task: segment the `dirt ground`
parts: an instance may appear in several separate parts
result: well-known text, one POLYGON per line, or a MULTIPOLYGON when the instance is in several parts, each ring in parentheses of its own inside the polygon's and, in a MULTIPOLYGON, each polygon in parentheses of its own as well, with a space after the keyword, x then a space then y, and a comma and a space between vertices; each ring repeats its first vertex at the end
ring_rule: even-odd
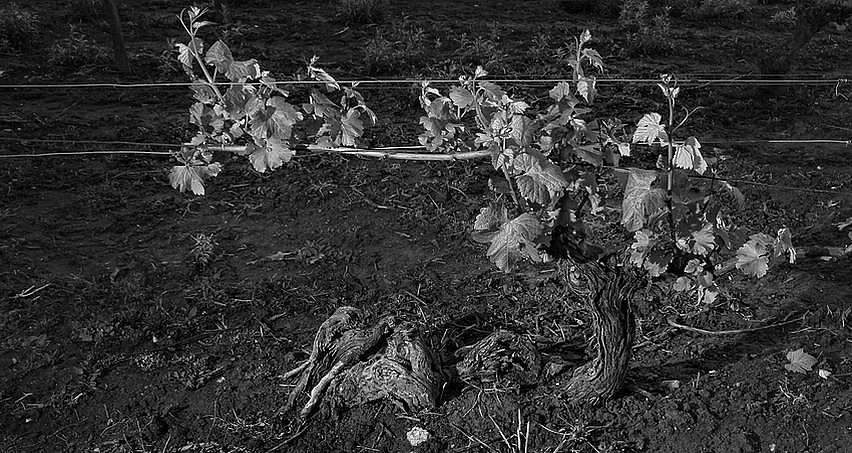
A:
MULTIPOLYGON (((637 305, 638 337, 625 391, 600 407, 567 408, 554 387, 448 386, 436 410, 407 415, 390 403, 376 403, 341 412, 322 411, 300 431, 293 414, 280 411, 292 385, 281 376, 304 360, 318 325, 340 305, 356 305, 375 319, 388 313, 421 323, 428 337, 452 350, 501 328, 532 335, 547 354, 580 363, 588 358, 589 317, 568 294, 550 266, 527 266, 508 276, 496 270, 470 236, 472 220, 490 194, 486 181, 492 170, 486 162, 418 163, 321 156, 301 156, 279 171, 260 175, 243 161, 229 163, 204 197, 178 193, 168 186, 168 157, 103 155, 0 160, 0 452, 479 452, 849 452, 852 448, 852 271, 851 262, 805 257, 758 280, 730 277, 711 307, 650 287, 637 305), (684 324, 710 330, 746 329, 784 321, 779 327, 740 334, 708 335, 669 326, 672 315, 684 324), (787 353, 801 348, 818 359, 811 373, 786 371, 787 353), (429 440, 414 448, 405 435, 416 426, 429 432, 429 440)), ((230 41, 237 58, 255 58, 281 80, 292 76, 315 54, 336 77, 453 77, 482 63, 496 76, 560 76, 558 49, 584 29, 591 28, 610 77, 753 74, 760 54, 790 31, 767 23, 770 15, 793 4, 760 5, 737 20, 673 17, 670 50, 641 53, 615 19, 596 13, 570 13, 550 0, 392 2, 382 24, 349 26, 336 20, 327 1, 232 0, 231 25, 216 30, 230 41)), ((846 83, 771 88, 739 84, 684 87, 681 103, 701 108, 686 127, 703 141, 725 177, 765 184, 738 184, 748 200, 740 222, 755 232, 791 227, 797 245, 846 246, 852 239, 835 225, 852 216, 852 147, 833 144, 725 143, 732 140, 799 139, 852 139, 852 86, 846 83)), ((182 2, 149 0, 120 4, 134 75, 122 77, 111 68, 107 25, 86 15, 85 2, 20 1, 41 17, 40 34, 27 47, 2 54, 0 83, 185 81, 169 50, 169 38, 183 39, 176 17, 182 2)), ((0 89, 0 137, 180 143, 194 134, 186 118, 192 95, 185 87, 123 89, 0 89)), ((363 87, 381 122, 366 135, 371 145, 414 144, 419 132, 417 86, 363 87)), ((852 74, 852 32, 830 25, 805 49, 793 72, 835 80, 852 74)), ((605 84, 596 109, 630 122, 663 105, 653 85, 605 84)), ((0 154, 119 149, 109 146, 3 141, 0 154)), ((548 87, 527 83, 515 92, 544 97, 548 87)))

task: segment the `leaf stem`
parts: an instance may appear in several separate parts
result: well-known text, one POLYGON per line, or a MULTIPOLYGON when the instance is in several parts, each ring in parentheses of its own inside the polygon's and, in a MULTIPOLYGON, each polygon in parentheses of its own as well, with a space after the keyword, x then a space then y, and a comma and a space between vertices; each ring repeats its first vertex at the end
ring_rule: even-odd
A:
POLYGON ((666 180, 666 203, 668 211, 667 217, 670 229, 671 240, 676 244, 675 224, 674 219, 672 198, 673 188, 673 178, 674 170, 673 159, 674 123, 675 99, 669 79, 664 79, 669 110, 668 119, 668 126, 669 136, 667 141, 666 180))
POLYGON ((513 200, 518 207, 520 208, 522 212, 527 212, 527 205, 525 200, 519 193, 514 183, 513 182, 508 170, 507 164, 504 162, 502 165, 502 170, 510 188, 513 200))
POLYGON ((220 101, 224 100, 223 96, 215 82, 215 76, 211 75, 197 50, 196 39, 196 35, 197 29, 193 29, 193 24, 194 20, 191 19, 188 27, 181 21, 184 28, 189 34, 190 38, 190 42, 188 48, 199 65, 207 81, 207 83, 215 93, 220 101))

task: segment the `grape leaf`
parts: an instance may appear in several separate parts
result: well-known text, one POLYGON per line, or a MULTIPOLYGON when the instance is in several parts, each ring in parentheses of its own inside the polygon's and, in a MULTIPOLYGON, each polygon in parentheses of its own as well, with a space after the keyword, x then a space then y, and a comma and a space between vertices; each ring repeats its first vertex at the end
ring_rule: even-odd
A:
POLYGON ((562 81, 555 85, 549 92, 550 98, 557 102, 558 102, 564 99, 572 100, 573 96, 568 82, 562 81))
POLYGON ((261 76, 261 70, 257 60, 253 59, 243 61, 233 61, 226 72, 226 77, 230 80, 235 82, 238 81, 243 81, 247 79, 256 79, 261 76))
POLYGON ((638 143, 643 142, 650 145, 659 140, 661 144, 668 142, 668 137, 664 125, 660 124, 662 118, 660 114, 656 113, 650 113, 644 115, 637 124, 637 128, 634 133, 632 140, 633 143, 638 143))
MULTIPOLYGON (((513 101, 508 107, 509 112, 515 115, 521 115, 531 106, 524 101, 513 101)), ((527 119, 526 117, 521 117, 527 119)))
POLYGON ((431 100, 427 99, 421 99, 421 105, 428 117, 437 119, 446 120, 453 118, 450 109, 452 106, 452 102, 450 98, 441 96, 431 100))
POLYGON ((684 273, 692 275, 696 275, 703 270, 703 264, 699 259, 693 258, 688 261, 684 269, 684 273))
MULTIPOLYGON (((481 208, 480 212, 475 219, 474 228, 477 231, 487 231, 491 232, 495 231, 508 221, 508 216, 506 207, 501 204, 493 203, 488 206, 481 208)), ((490 237, 489 239, 485 242, 490 242, 490 237)))
POLYGON ((456 86, 451 89, 449 93, 449 97, 456 106, 460 108, 465 108, 469 106, 474 103, 474 96, 468 89, 461 87, 456 86))
POLYGON ((718 296, 718 291, 714 291, 707 289, 703 289, 703 291, 699 291, 699 295, 701 295, 701 303, 708 305, 712 305, 716 300, 718 296), (703 295, 700 293, 703 292, 703 295))
POLYGON ((629 248, 641 252, 647 251, 645 250, 652 245, 651 242, 654 237, 654 232, 645 228, 634 233, 634 241, 629 248))
MULTIPOLYGON (((274 138, 270 138, 266 140, 264 145, 253 145, 249 158, 255 170, 263 174, 267 169, 272 170, 277 169, 285 163, 290 161, 294 153, 289 147, 286 141, 274 138)), ((251 144, 246 146, 248 149, 251 144)))
POLYGON ((559 166, 555 164, 540 154, 535 155, 526 153, 515 157, 513 161, 514 168, 522 173, 516 178, 518 189, 523 197, 541 206, 549 206, 551 202, 559 198, 568 184, 559 166))
POLYGON ((202 14, 206 12, 208 10, 205 8, 203 9, 196 6, 191 6, 188 10, 188 14, 190 21, 193 21, 202 14))
POLYGON ((177 189, 182 193, 189 187, 195 195, 205 195, 204 179, 208 177, 216 177, 221 170, 221 164, 217 162, 207 165, 194 165, 174 166, 171 171, 169 176, 170 182, 173 188, 177 189))
POLYGON ((227 45, 223 41, 217 40, 208 50, 205 56, 205 62, 214 66, 220 73, 226 73, 234 60, 231 52, 227 45))
POLYGON ((737 250, 737 259, 736 268, 741 270, 747 275, 759 278, 763 277, 768 270, 769 262, 765 245, 753 239, 751 239, 737 250))
POLYGON ((682 144, 677 145, 674 157, 674 165, 679 168, 695 170, 697 173, 702 174, 707 170, 707 164, 700 151, 701 145, 695 137, 690 137, 682 144))
POLYGON ((602 150, 599 144, 594 143, 587 145, 574 146, 573 150, 576 156, 586 162, 598 167, 603 165, 603 158, 604 158, 602 150))
POLYGON ((308 74, 313 79, 325 83, 326 90, 329 92, 336 90, 340 90, 340 87, 336 80, 324 70, 315 66, 315 65, 319 59, 317 56, 313 56, 308 66, 308 74))
POLYGON ((479 87, 484 90, 487 96, 493 101, 498 101, 502 99, 506 94, 499 86, 491 82, 484 81, 479 83, 479 87))
POLYGON ((673 256, 671 252, 667 250, 655 248, 648 252, 642 266, 649 272, 650 277, 657 277, 661 275, 665 272, 673 258, 673 256))
POLYGON ((237 81, 244 80, 248 78, 258 78, 261 74, 259 64, 253 59, 239 62, 235 61, 229 48, 223 41, 219 40, 210 47, 205 55, 205 62, 214 66, 218 72, 224 74, 230 81, 237 81))
POLYGON ((208 104, 212 104, 216 99, 216 95, 212 88, 208 84, 198 81, 194 81, 190 87, 194 94, 193 97, 197 100, 203 103, 208 104))
POLYGON ((175 46, 178 50, 178 59, 184 67, 189 68, 192 66, 192 62, 194 58, 193 51, 194 51, 200 54, 203 49, 203 42, 198 38, 191 40, 188 44, 175 44, 175 46))
POLYGON ((491 244, 488 249, 487 254, 501 271, 510 272, 518 260, 525 258, 536 259, 538 255, 535 245, 532 241, 540 235, 543 228, 538 218, 530 213, 525 213, 503 224, 491 240, 491 244))
POLYGON ((715 238, 713 225, 709 223, 705 223, 700 230, 691 232, 692 240, 690 246, 692 253, 703 256, 707 256, 715 247, 715 238))
POLYGON ((595 97, 596 93, 596 78, 593 76, 589 76, 587 77, 581 77, 577 82, 577 90, 580 95, 590 104, 594 102, 595 97))
POLYGON ((213 131, 218 132, 222 130, 224 126, 224 119, 220 112, 218 112, 209 106, 200 102, 197 102, 190 107, 190 123, 198 125, 200 129, 210 133, 208 127, 213 129, 213 131))
POLYGON ((293 125, 297 122, 303 119, 303 115, 299 112, 281 96, 275 96, 267 100, 265 108, 258 109, 252 114, 251 121, 251 131, 254 136, 260 139, 264 139, 268 137, 274 137, 280 139, 288 139, 291 134, 293 125))
POLYGON ((224 103, 225 109, 228 113, 231 119, 235 121, 241 121, 248 113, 248 103, 254 96, 254 94, 247 90, 244 86, 232 85, 226 92, 224 96, 224 103))
POLYGON ((705 272, 697 277, 696 282, 703 288, 708 288, 713 285, 714 279, 712 272, 705 272))
POLYGON ((446 129, 447 121, 426 116, 421 116, 420 121, 426 131, 418 137, 420 144, 426 146, 428 151, 433 152, 437 150, 443 145, 445 141, 452 136, 446 129))
POLYGON ((512 137, 518 145, 525 147, 529 146, 532 140, 532 131, 530 127, 531 120, 525 116, 517 114, 519 115, 512 115, 510 124, 512 137))
POLYGON ((656 179, 658 174, 654 171, 629 168, 622 206, 622 224, 631 232, 641 229, 644 224, 648 215, 657 212, 663 205, 665 193, 662 189, 652 189, 651 185, 656 179))
POLYGON ((786 357, 790 363, 784 364, 784 368, 790 371, 803 374, 812 370, 813 365, 817 362, 816 358, 805 352, 800 347, 800 349, 787 353, 786 357))
POLYGON ((594 67, 598 68, 599 70, 603 70, 603 60, 600 54, 596 50, 589 48, 582 50, 582 56, 588 59, 590 64, 594 67))
POLYGON ((690 290, 694 286, 691 278, 683 276, 677 279, 672 286, 673 291, 682 292, 690 290))
POLYGON ((357 145, 357 139, 361 137, 364 131, 363 123, 359 118, 361 113, 356 109, 351 107, 341 119, 341 143, 345 146, 351 146, 353 147, 357 145))
POLYGON ((310 102, 303 105, 303 109, 308 113, 321 118, 326 118, 336 116, 338 113, 338 107, 327 96, 316 90, 312 90, 310 96, 310 102))
POLYGON ((512 191, 507 180, 501 176, 491 176, 488 181, 488 187, 493 191, 499 194, 510 195, 512 191))
POLYGON ((722 188, 729 192, 733 196, 735 201, 737 205, 737 209, 741 210, 745 208, 745 197, 740 190, 736 187, 732 185, 727 181, 721 181, 722 188))

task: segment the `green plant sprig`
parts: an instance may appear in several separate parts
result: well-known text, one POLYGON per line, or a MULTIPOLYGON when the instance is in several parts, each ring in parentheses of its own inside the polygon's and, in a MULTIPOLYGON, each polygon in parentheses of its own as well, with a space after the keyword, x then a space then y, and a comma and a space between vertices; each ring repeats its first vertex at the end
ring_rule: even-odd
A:
POLYGON ((680 89, 674 76, 664 75, 658 85, 666 100, 667 118, 653 112, 640 118, 629 141, 662 148, 656 169, 619 167, 620 159, 631 157, 631 145, 624 137, 624 126, 616 119, 586 120, 597 92, 592 70, 604 68, 599 53, 585 46, 592 39, 588 30, 575 40, 571 80, 558 83, 549 93, 551 104, 534 115, 526 102, 511 97, 497 84, 479 80, 487 74, 479 67, 472 77, 463 77, 445 95, 425 83, 420 100, 426 114, 419 119, 425 130, 418 139, 431 151, 452 151, 461 148, 491 151, 492 165, 503 177, 493 176, 489 182, 498 199, 481 210, 474 225, 474 240, 488 244, 488 256, 501 270, 510 271, 519 260, 548 261, 546 250, 555 228, 569 228, 579 250, 590 248, 585 242, 587 226, 583 219, 601 214, 604 189, 600 182, 606 174, 618 176, 625 193, 621 201, 621 223, 635 238, 629 249, 631 262, 655 278, 667 273, 677 276, 675 289, 695 291, 701 301, 710 302, 717 296, 713 273, 723 251, 736 252, 737 266, 749 275, 760 276, 783 255, 795 259, 788 229, 782 229, 776 238, 756 234, 746 240, 744 233, 733 225, 730 198, 742 206, 743 195, 729 183, 694 184, 687 172, 712 173, 700 150, 701 144, 694 136, 678 142, 673 135, 696 110, 688 110, 679 122, 675 115, 680 89), (508 195, 517 210, 514 215, 501 197, 508 195))
POLYGON ((182 11, 178 17, 189 39, 187 43, 177 43, 178 59, 192 83, 191 90, 196 101, 190 109, 190 122, 198 128, 196 135, 175 157, 182 165, 174 166, 170 174, 171 185, 182 191, 189 189, 199 196, 205 193, 204 180, 218 175, 223 167, 212 150, 228 151, 246 157, 257 172, 275 170, 291 160, 297 146, 311 141, 318 146, 359 146, 366 124, 375 124, 376 116, 366 105, 363 96, 353 87, 343 86, 324 70, 318 67, 316 56, 306 65, 309 79, 323 82, 326 93, 312 89, 307 102, 297 106, 288 101, 289 93, 277 87, 275 79, 254 60, 236 61, 228 47, 221 39, 205 50, 204 41, 197 35, 201 29, 214 23, 202 19, 208 9, 192 7, 182 11), (339 93, 340 101, 336 103, 327 97, 339 93), (195 75, 199 69, 203 77, 195 75))
MULTIPOLYGON (((653 112, 641 116, 630 138, 617 118, 588 119, 597 94, 595 73, 604 70, 601 54, 586 45, 593 39, 588 30, 574 40, 574 48, 567 53, 571 79, 557 83, 548 93, 549 105, 535 109, 522 99, 516 99, 497 84, 483 79, 488 73, 481 67, 444 93, 423 82, 419 101, 425 113, 419 120, 424 129, 418 140, 430 151, 488 151, 496 174, 488 181, 496 200, 481 209, 473 228, 473 239, 488 245, 487 255, 502 271, 510 272, 519 261, 547 262, 554 232, 568 230, 569 246, 596 260, 603 250, 586 242, 588 225, 605 219, 606 180, 618 179, 623 190, 620 222, 635 239, 627 249, 631 263, 654 278, 666 273, 677 276, 674 289, 695 292, 700 301, 712 302, 717 293, 713 275, 725 252, 735 252, 736 267, 751 276, 762 277, 770 266, 795 257, 788 228, 781 229, 775 238, 762 233, 747 237, 732 221, 733 212, 745 205, 742 193, 726 182, 696 183, 687 173, 714 174, 695 136, 679 141, 673 136, 696 110, 687 111, 679 122, 675 116, 680 89, 675 78, 664 74, 659 85, 667 103, 667 118, 653 112), (661 147, 656 170, 621 166, 623 159, 631 159, 631 143, 661 147)), ((323 89, 312 89, 305 103, 290 104, 289 93, 277 87, 274 79, 254 60, 236 61, 225 43, 218 41, 205 51, 197 32, 212 23, 200 19, 207 10, 192 7, 179 15, 190 42, 177 45, 180 61, 191 80, 195 101, 190 110, 190 122, 198 127, 197 134, 176 157, 183 164, 174 167, 170 176, 173 187, 204 194, 204 180, 217 175, 223 167, 211 150, 227 151, 246 156, 257 171, 275 170, 291 159, 296 148, 308 142, 325 147, 359 145, 366 125, 376 124, 376 117, 356 88, 342 86, 312 59, 307 66, 308 78, 320 82, 323 89)))

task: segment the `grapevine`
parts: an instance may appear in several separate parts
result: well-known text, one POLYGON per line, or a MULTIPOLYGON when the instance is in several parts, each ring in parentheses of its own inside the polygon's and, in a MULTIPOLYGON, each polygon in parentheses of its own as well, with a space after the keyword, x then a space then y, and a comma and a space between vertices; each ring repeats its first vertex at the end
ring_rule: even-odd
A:
POLYGON ((237 62, 226 44, 219 39, 205 51, 205 45, 198 32, 213 23, 201 19, 208 9, 192 7, 180 13, 179 19, 189 38, 188 42, 176 44, 179 61, 190 80, 195 102, 189 110, 190 123, 197 127, 197 133, 175 157, 182 165, 173 166, 170 176, 171 185, 183 192, 188 188, 197 195, 205 194, 204 181, 221 173, 223 165, 214 157, 214 151, 223 150, 247 157, 255 170, 261 173, 278 168, 292 159, 298 146, 309 140, 320 146, 358 146, 365 127, 375 123, 375 114, 365 105, 363 96, 356 90, 356 83, 349 87, 338 84, 332 76, 317 66, 317 57, 312 58, 306 69, 309 79, 322 82, 325 92, 314 88, 305 103, 296 106, 289 101, 290 93, 277 87, 276 80, 253 59, 237 62), (330 97, 339 96, 339 102, 332 101, 330 97))
MULTIPOLYGON (((711 303, 718 293, 713 277, 716 266, 723 266, 722 253, 735 253, 735 266, 749 276, 762 277, 770 266, 795 257, 790 231, 784 227, 774 238, 761 232, 747 237, 733 222, 733 213, 745 203, 742 193, 728 182, 718 181, 694 136, 679 140, 675 137, 694 111, 677 118, 677 102, 680 91, 675 76, 663 75, 658 85, 666 101, 667 116, 651 112, 640 117, 631 136, 622 122, 614 118, 589 119, 597 93, 596 74, 604 70, 603 58, 588 44, 593 37, 588 30, 577 37, 568 61, 572 77, 554 86, 548 93, 549 105, 535 108, 484 77, 488 74, 481 67, 444 93, 424 81, 419 102, 425 113, 419 120, 424 130, 417 139, 430 153, 487 151, 496 174, 488 181, 497 198, 481 209, 473 225, 473 239, 488 245, 487 254, 499 269, 509 273, 520 261, 542 262, 551 260, 553 235, 588 259, 598 259, 605 250, 587 241, 588 221, 605 219, 606 178, 619 180, 622 187, 621 224, 634 238, 629 250, 629 262, 656 278, 668 272, 677 276, 674 289, 694 292, 700 301, 711 303), (660 148, 656 168, 624 167, 637 146, 660 148), (712 177, 697 185, 688 175, 692 173, 712 177)), ((190 109, 190 123, 197 127, 196 134, 176 156, 181 165, 174 166, 169 179, 175 188, 205 194, 204 181, 223 170, 213 151, 221 150, 245 156, 259 173, 274 170, 289 162, 299 147, 308 142, 320 147, 360 146, 365 127, 376 123, 376 116, 355 87, 342 86, 312 58, 306 69, 309 79, 320 82, 324 90, 312 89, 303 104, 290 103, 290 93, 277 87, 274 78, 253 59, 238 62, 221 39, 207 49, 198 32, 212 23, 201 19, 208 10, 191 7, 178 16, 190 40, 176 45, 181 63, 191 82, 195 102, 190 109)))
MULTIPOLYGON (((588 29, 575 39, 568 60, 571 75, 549 90, 546 105, 531 105, 489 79, 481 66, 444 92, 424 81, 418 98, 424 112, 419 121, 423 129, 417 140, 431 153, 485 153, 494 171, 488 183, 495 197, 475 216, 472 239, 487 245, 487 256, 501 271, 510 272, 523 260, 538 263, 556 261, 569 290, 579 297, 592 315, 598 357, 575 369, 561 394, 571 401, 599 402, 612 396, 622 386, 631 356, 635 327, 631 301, 645 279, 674 276, 673 289, 693 293, 699 303, 710 304, 717 298, 716 275, 735 267, 750 276, 762 277, 773 264, 796 260, 789 229, 782 228, 775 237, 760 233, 748 237, 732 220, 745 201, 737 188, 718 179, 696 137, 677 138, 695 110, 678 115, 679 88, 675 76, 662 75, 658 85, 666 101, 666 116, 654 112, 643 115, 629 134, 627 125, 615 118, 593 118, 597 76, 605 69, 601 55, 588 45, 593 37, 588 29), (620 224, 634 238, 631 244, 605 247, 595 243, 595 231, 605 229, 619 210, 620 224), (658 151, 655 164, 641 161, 646 150, 658 151), (702 177, 697 185, 691 176, 702 177)), ((204 180, 223 170, 213 151, 244 154, 258 172, 277 169, 292 158, 298 148, 309 142, 321 147, 360 146, 365 126, 376 123, 376 118, 355 86, 344 87, 318 65, 315 56, 307 66, 307 76, 326 90, 311 90, 306 102, 296 106, 256 60, 236 61, 225 44, 218 40, 206 52, 197 32, 210 23, 199 20, 206 10, 191 7, 180 16, 190 42, 178 45, 181 63, 191 80, 196 103, 190 108, 190 122, 197 127, 197 134, 176 157, 182 163, 171 171, 172 186, 204 194, 204 180)), ((363 350, 388 335, 403 335, 413 346, 421 341, 390 325, 373 327, 350 325, 355 343, 338 344, 319 332, 311 360, 293 372, 303 383, 290 396, 290 405, 309 382, 318 382, 301 414, 310 414, 327 385, 363 350), (324 351, 343 351, 341 358, 323 358, 324 351), (339 361, 333 368, 313 368, 328 360, 339 361)), ((434 392, 406 390, 405 406, 418 406, 434 400, 434 392)), ((386 382, 356 400, 395 392, 392 382, 386 382)), ((418 350, 427 370, 429 350, 418 350)), ((344 374, 363 388, 359 375, 344 374)), ((472 357, 474 363, 490 361, 481 357, 472 357)), ((428 389, 438 388, 439 378, 428 389)))

